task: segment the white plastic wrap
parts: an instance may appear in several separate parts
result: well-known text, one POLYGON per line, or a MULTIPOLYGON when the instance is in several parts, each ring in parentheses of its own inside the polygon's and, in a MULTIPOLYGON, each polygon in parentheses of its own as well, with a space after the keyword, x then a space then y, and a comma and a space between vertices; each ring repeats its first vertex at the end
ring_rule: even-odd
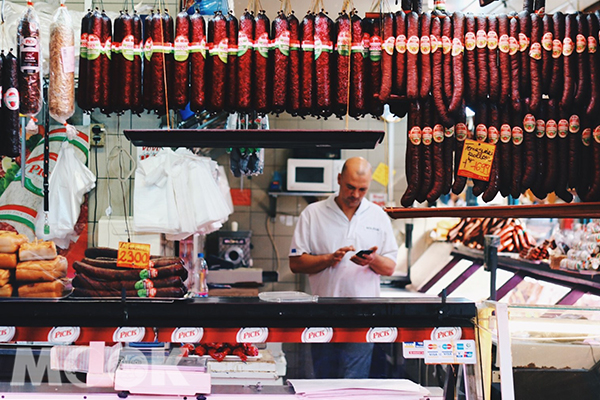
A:
POLYGON ((73 115, 75 107, 75 90, 74 75, 75 67, 74 44, 74 35, 71 17, 66 7, 62 4, 54 14, 53 21, 50 27, 50 45, 49 88, 48 95, 50 116, 65 126, 67 119, 73 115))

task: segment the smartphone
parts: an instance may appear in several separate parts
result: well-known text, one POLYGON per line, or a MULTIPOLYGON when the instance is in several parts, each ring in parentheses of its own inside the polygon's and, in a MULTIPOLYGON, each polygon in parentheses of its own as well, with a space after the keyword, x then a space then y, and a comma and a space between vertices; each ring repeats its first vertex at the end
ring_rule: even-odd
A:
POLYGON ((356 256, 360 257, 364 257, 362 256, 370 254, 374 251, 369 249, 367 250, 362 250, 357 253, 356 252, 356 256))

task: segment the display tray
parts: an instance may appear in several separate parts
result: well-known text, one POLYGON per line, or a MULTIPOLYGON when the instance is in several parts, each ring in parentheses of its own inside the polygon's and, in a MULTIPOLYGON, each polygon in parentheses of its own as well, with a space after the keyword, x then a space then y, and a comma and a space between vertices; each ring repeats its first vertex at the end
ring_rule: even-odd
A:
MULTIPOLYGON (((499 254, 498 259, 498 267, 515 272, 521 272, 527 275, 555 283, 572 285, 574 284, 581 285, 587 289, 594 293, 600 293, 600 273, 590 274, 582 274, 577 271, 557 269, 552 269, 548 263, 543 261, 533 261, 516 258, 512 256, 504 256, 499 254)), ((484 256, 483 251, 470 249, 464 246, 458 246, 451 254, 452 256, 469 259, 474 261, 483 262, 484 256)))
POLYGON ((401 207, 388 207, 384 209, 391 218, 398 219, 434 217, 444 218, 449 217, 494 218, 600 218, 600 202, 585 202, 583 203, 569 203, 551 204, 484 206, 452 207, 407 208, 401 207))

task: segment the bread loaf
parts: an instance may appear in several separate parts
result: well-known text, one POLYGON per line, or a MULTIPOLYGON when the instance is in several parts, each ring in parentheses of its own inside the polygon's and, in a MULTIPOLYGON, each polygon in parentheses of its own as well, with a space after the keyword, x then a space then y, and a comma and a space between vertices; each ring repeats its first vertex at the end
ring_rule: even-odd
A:
POLYGON ((28 242, 28 238, 24 235, 15 233, 10 231, 0 230, 0 253, 16 253, 20 246, 24 243, 28 242))
POLYGON ((8 283, 10 276, 10 271, 5 269, 0 269, 0 287, 3 286, 8 283))
POLYGON ((63 297, 65 290, 66 282, 61 280, 57 280, 52 282, 46 282, 34 283, 23 285, 18 287, 18 297, 49 297, 54 298, 59 297, 63 297))
POLYGON ((5 285, 0 287, 0 297, 11 297, 12 295, 13 289, 12 285, 8 284, 5 285))
POLYGON ((57 256, 57 252, 56 247, 54 242, 50 241, 34 241, 36 242, 24 243, 19 247, 19 260, 21 261, 49 260, 54 260, 57 256))
POLYGON ((58 256, 53 260, 20 262, 17 266, 16 271, 16 277, 17 281, 40 282, 49 282, 66 277, 68 265, 67 259, 62 256, 58 256))
POLYGON ((0 253, 0 268, 5 268, 14 269, 17 265, 17 254, 15 253, 0 253))

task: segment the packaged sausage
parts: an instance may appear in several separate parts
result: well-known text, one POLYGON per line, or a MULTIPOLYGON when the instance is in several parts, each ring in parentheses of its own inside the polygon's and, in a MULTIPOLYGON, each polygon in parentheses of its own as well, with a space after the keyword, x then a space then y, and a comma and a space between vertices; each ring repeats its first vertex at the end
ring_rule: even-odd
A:
MULTIPOLYGON (((17 49, 19 64, 20 113, 32 117, 38 114, 41 109, 42 103, 41 76, 42 59, 40 34, 39 27, 39 19, 33 7, 33 3, 28 1, 27 6, 20 19, 17 31, 17 49)), ((35 126, 36 118, 31 118, 27 126, 27 130, 37 133, 37 127, 35 126)))
POLYGON ((50 55, 49 78, 48 103, 50 116, 60 123, 67 127, 67 133, 76 134, 76 129, 65 122, 73 115, 75 106, 75 93, 74 72, 75 68, 74 49, 74 34, 70 15, 66 7, 62 4, 54 14, 52 23, 50 27, 50 55))

